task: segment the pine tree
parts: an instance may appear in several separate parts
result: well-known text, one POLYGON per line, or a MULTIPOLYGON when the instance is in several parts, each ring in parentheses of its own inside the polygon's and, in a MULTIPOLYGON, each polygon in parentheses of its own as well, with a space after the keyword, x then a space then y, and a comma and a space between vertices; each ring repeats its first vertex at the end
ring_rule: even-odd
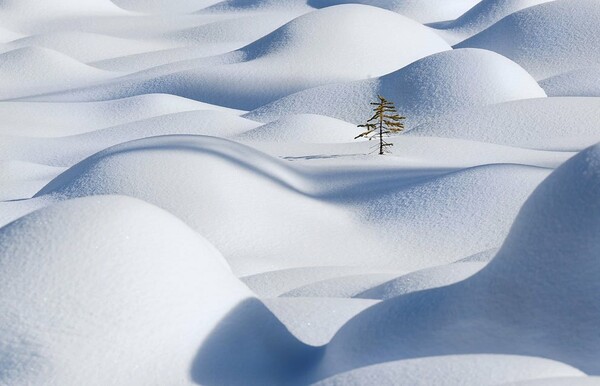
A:
POLYGON ((379 155, 385 154, 386 148, 394 145, 384 141, 384 137, 388 137, 390 134, 402 132, 404 128, 403 120, 406 118, 399 115, 397 112, 393 102, 387 101, 383 96, 378 96, 379 102, 370 103, 375 107, 373 110, 375 114, 364 124, 358 126, 366 129, 367 130, 354 138, 367 138, 371 140, 378 137, 379 141, 379 155))

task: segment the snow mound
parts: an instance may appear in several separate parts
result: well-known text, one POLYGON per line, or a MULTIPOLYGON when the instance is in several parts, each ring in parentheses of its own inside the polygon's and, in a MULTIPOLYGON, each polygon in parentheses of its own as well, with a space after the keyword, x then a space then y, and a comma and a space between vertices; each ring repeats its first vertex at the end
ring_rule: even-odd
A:
POLYGON ((376 79, 323 86, 303 91, 283 98, 253 111, 246 116, 251 119, 261 121, 270 121, 285 115, 307 113, 325 115, 355 123, 361 123, 370 117, 365 115, 365 109, 379 94, 396 103, 399 112, 407 117, 407 126, 413 126, 426 119, 463 109, 514 100, 546 97, 545 93, 530 75, 516 64, 498 54, 485 50, 465 49, 443 52, 429 56, 393 73, 376 79))
POLYGON ((552 376, 559 377, 571 377, 569 385, 574 384, 580 380, 585 380, 585 374, 574 368, 562 363, 541 358, 531 357, 487 354, 489 355, 459 355, 419 358, 386 363, 364 367, 336 375, 314 384, 315 386, 354 385, 375 384, 383 386, 427 384, 444 385, 450 386, 459 384, 496 385, 517 381, 543 378, 552 376))
POLYGON ((172 46, 172 44, 122 38, 99 34, 74 31, 63 31, 36 35, 32 35, 13 41, 1 49, 5 51, 32 46, 44 48, 51 50, 56 51, 82 62, 87 63, 122 56, 127 56, 150 51, 154 51, 172 46))
POLYGON ((77 61, 67 56, 48 49, 36 47, 26 47, 7 52, 0 55, 0 99, 6 99, 34 95, 46 92, 70 89, 114 78, 115 74, 93 68, 77 61))
POLYGON ((594 0, 558 0, 552 2, 525 9, 508 16, 484 31, 457 45, 456 48, 472 47, 493 50, 517 62, 537 79, 542 79, 578 69, 600 65, 600 52, 589 47, 600 47, 600 3, 594 0))
POLYGON ((324 116, 310 114, 289 115, 275 121, 246 132, 236 137, 236 139, 243 140, 258 141, 314 143, 339 143, 350 142, 356 135, 357 130, 356 126, 347 122, 324 116))
POLYGON ((190 384, 189 368, 200 345, 223 316, 251 294, 232 274, 220 254, 206 241, 175 217, 153 206, 131 198, 109 196, 78 199, 53 205, 30 214, 0 229, 0 296, 4 311, 0 315, 2 369, 0 373, 0 384, 88 384, 92 379, 95 384, 190 384))
POLYGON ((365 311, 347 323, 330 342, 321 369, 321 374, 333 374, 356 367, 406 358, 437 355, 476 353, 491 353, 545 357, 572 365, 592 375, 600 373, 600 368, 597 360, 600 350, 597 326, 600 321, 600 304, 598 300, 600 265, 598 261, 600 222, 600 145, 596 145, 578 154, 556 170, 539 186, 524 204, 498 254, 483 270, 466 280, 450 286, 412 293, 385 301, 365 311))
POLYGON ((298 91, 330 83, 364 79, 386 74, 428 55, 450 49, 449 45, 433 32, 421 25, 400 15, 374 7, 353 4, 324 8, 296 18, 275 31, 233 54, 241 57, 241 62, 181 70, 179 64, 167 65, 161 71, 166 72, 173 66, 173 72, 162 75, 133 75, 127 80, 120 80, 118 84, 109 84, 94 88, 84 89, 72 95, 64 95, 63 98, 82 100, 111 99, 145 93, 168 93, 223 106, 247 110, 253 109, 298 91), (384 50, 388 53, 383 60, 373 61, 371 56, 364 53, 384 50), (404 47, 402 50, 389 50, 390 46, 404 47), (390 36, 384 41, 377 38, 382 35, 390 36))
POLYGON ((224 137, 234 136, 256 127, 261 124, 225 112, 206 110, 169 114, 72 136, 56 138, 34 138, 6 136, 0 136, 0 152, 9 159, 19 159, 54 166, 70 166, 106 148, 129 141, 162 135, 218 135, 224 137))
POLYGON ((419 270, 389 281, 355 295, 356 298, 385 300, 413 292, 450 285, 461 281, 471 276, 482 269, 487 263, 471 262, 467 262, 459 264, 451 264, 419 270))
POLYGON ((82 103, 54 103, 13 101, 0 103, 0 112, 2 119, 0 126, 0 134, 13 136, 36 137, 62 137, 86 133, 115 126, 119 126, 174 114, 193 111, 216 111, 225 112, 238 116, 241 112, 199 102, 167 94, 146 94, 128 98, 106 101, 82 103))
MULTIPOLYGON (((219 248, 238 273, 244 274, 310 265, 339 265, 341 255, 346 264, 354 264, 365 256, 367 246, 361 240, 347 241, 349 232, 359 232, 348 213, 339 208, 308 197, 306 193, 313 189, 311 181, 284 162, 237 143, 217 138, 197 136, 164 136, 130 142, 107 149, 77 164, 54 180, 39 192, 38 197, 51 194, 63 197, 75 197, 103 194, 123 194, 143 199, 167 210, 181 218, 219 248), (316 226, 312 214, 317 211, 328 215, 316 226), (235 239, 230 238, 231 233, 237 235, 235 239)), ((363 236, 370 237, 367 231, 363 236)))
POLYGON ((523 9, 531 7, 540 4, 550 2, 555 0, 482 0, 465 13, 458 18, 439 27, 441 31, 447 33, 443 36, 449 36, 456 35, 455 40, 458 39, 455 43, 480 32, 494 24, 505 17, 523 9))
POLYGON ((448 115, 427 122, 409 131, 405 135, 413 136, 457 138, 528 148, 562 150, 582 150, 600 140, 600 124, 597 118, 597 113, 600 108, 600 98, 556 98, 548 98, 516 101, 488 106, 448 115))
POLYGON ((549 96, 570 96, 593 97, 600 97, 600 67, 580 69, 572 71, 542 80, 540 84, 549 96))

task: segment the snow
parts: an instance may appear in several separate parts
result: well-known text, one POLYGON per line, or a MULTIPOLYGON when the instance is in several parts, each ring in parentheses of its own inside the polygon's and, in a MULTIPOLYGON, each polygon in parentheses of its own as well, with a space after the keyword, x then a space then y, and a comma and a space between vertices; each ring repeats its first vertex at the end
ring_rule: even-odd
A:
POLYGON ((343 372, 349 369, 398 359, 450 354, 485 353, 492 349, 497 353, 538 356, 560 361, 592 374, 598 372, 597 353, 599 342, 594 328, 600 316, 597 298, 597 254, 599 246, 595 236, 599 230, 598 199, 600 164, 600 144, 578 154, 559 168, 539 186, 523 206, 506 240, 495 258, 481 271, 468 279, 453 285, 393 298, 369 309, 348 322, 331 341, 320 369, 321 375, 343 372))
POLYGON ((600 4, 594 0, 558 0, 525 9, 507 16, 491 27, 457 45, 457 48, 471 47, 488 49, 499 53, 518 63, 537 79, 541 79, 567 72, 596 65, 600 62, 600 52, 593 47, 598 47, 600 36, 600 4))
MULTIPOLYGON (((553 375, 557 377, 569 377, 570 384, 585 381, 584 374, 573 368, 561 363, 541 358, 525 357, 505 355, 453 355, 411 359, 364 367, 337 375, 316 383, 315 386, 354 385, 375 384, 384 386, 389 385, 425 385, 433 383, 438 385, 475 384, 481 385, 506 384, 512 381, 528 379, 538 379, 553 375)), ((523 383, 529 386, 529 381, 523 383)))
POLYGON ((366 119, 363 106, 376 99, 378 95, 384 95, 395 102, 399 112, 407 116, 407 124, 411 128, 425 119, 472 107, 531 98, 542 98, 546 95, 533 78, 518 65, 501 56, 489 51, 474 49, 448 51, 429 56, 388 75, 374 79, 329 85, 311 89, 287 96, 257 109, 246 116, 250 119, 267 122, 286 115, 304 113, 325 115, 354 123, 362 123, 366 119))
POLYGON ((44 383, 49 380, 56 384, 107 384, 117 378, 124 384, 173 383, 189 384, 188 368, 198 346, 229 308, 252 295, 231 273, 222 256, 200 236, 172 215, 143 202, 129 198, 109 196, 78 199, 54 205, 30 214, 3 228, 0 232, 1 295, 3 311, 0 315, 2 365, 0 379, 5 384, 21 384, 44 383))
POLYGON ((600 168, 599 3, 593 0, 141 0, 0 0, 0 329, 0 385, 347 385, 447 384, 582 385, 598 383, 600 357, 598 283, 600 168), (387 139, 390 154, 377 156, 377 140, 356 139, 380 94, 395 104, 407 126, 401 134, 387 139))

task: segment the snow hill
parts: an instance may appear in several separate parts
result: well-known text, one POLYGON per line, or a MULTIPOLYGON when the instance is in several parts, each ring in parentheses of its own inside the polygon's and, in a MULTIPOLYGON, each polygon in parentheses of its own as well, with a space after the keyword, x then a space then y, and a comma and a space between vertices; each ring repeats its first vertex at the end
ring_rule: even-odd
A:
POLYGON ((582 385, 596 384, 600 375, 599 294, 600 100, 600 6, 597 0, 133 0, 0 0, 0 385, 97 386, 230 385, 582 385), (406 119, 403 133, 386 138, 388 154, 379 156, 379 137, 356 139, 380 95, 391 101, 406 119))
POLYGON ((600 146, 596 145, 580 153, 558 169, 540 185, 524 205, 500 251, 486 268, 465 281, 449 286, 390 299, 361 313, 342 328, 329 345, 320 370, 325 373, 337 373, 352 368, 406 358, 440 355, 494 352, 517 355, 542 356, 567 363, 587 372, 598 373, 597 355, 600 343, 594 332, 600 313, 596 297, 598 266, 596 256, 600 247, 595 236, 599 230, 600 146))
POLYGON ((537 79, 543 79, 570 71, 592 66, 597 66, 600 62, 600 52, 589 47, 597 47, 600 43, 600 4, 593 0, 558 0, 522 10, 508 16, 484 31, 457 45, 457 48, 471 47, 488 49, 499 53, 517 62, 537 79))
MULTIPOLYGON (((118 84, 102 86, 83 91, 74 95, 83 100, 123 97, 145 93, 166 93, 238 109, 252 109, 294 92, 328 83, 362 79, 379 76, 393 71, 430 54, 451 49, 448 45, 434 33, 423 26, 405 17, 374 7, 359 5, 342 5, 323 9, 298 17, 270 34, 241 49, 236 56, 241 58, 240 62, 189 70, 179 70, 159 76, 132 75, 131 81, 120 80, 118 84), (405 46, 403 51, 391 51, 382 60, 374 62, 365 52, 389 51, 389 46, 405 46), (393 36, 393 41, 376 39, 383 34, 393 36), (318 63, 311 59, 316 55, 320 56, 318 63), (338 66, 340 62, 349 63, 342 67, 338 66)), ((166 66, 162 71, 170 72, 166 66)))
POLYGON ((355 123, 362 123, 370 117, 365 115, 364 106, 377 99, 377 95, 384 95, 395 102, 399 112, 408 117, 407 122, 411 127, 428 118, 471 107, 529 98, 541 98, 547 96, 530 75, 515 63, 490 51, 470 49, 449 51, 430 56, 392 73, 376 79, 322 86, 290 95, 253 111, 245 116, 251 119, 268 122, 284 115, 305 113, 325 115, 355 123))

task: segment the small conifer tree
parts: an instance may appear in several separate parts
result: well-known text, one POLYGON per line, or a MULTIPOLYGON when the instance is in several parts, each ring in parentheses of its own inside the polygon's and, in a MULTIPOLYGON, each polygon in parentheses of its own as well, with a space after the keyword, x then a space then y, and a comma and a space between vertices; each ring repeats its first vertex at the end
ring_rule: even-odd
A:
POLYGON ((373 110, 375 114, 364 124, 357 126, 367 129, 364 132, 354 138, 354 139, 363 138, 367 138, 370 140, 377 137, 379 141, 379 155, 382 155, 386 153, 386 148, 394 145, 384 141, 384 137, 388 137, 391 134, 402 132, 404 128, 404 123, 402 122, 405 118, 397 113, 394 103, 387 100, 383 96, 378 96, 379 101, 370 104, 374 106, 373 110))

